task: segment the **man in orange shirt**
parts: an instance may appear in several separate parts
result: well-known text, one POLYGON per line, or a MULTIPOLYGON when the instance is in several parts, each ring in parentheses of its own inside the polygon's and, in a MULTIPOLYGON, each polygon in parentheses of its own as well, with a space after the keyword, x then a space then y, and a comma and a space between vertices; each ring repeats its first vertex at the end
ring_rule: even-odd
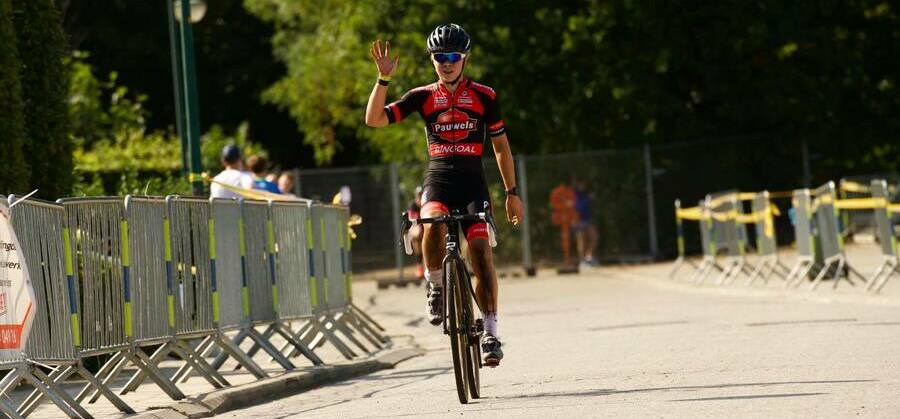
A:
POLYGON ((578 215, 574 208, 575 202, 575 193, 572 187, 561 181, 560 184, 551 191, 550 196, 550 205, 552 209, 552 216, 551 220, 553 224, 559 227, 560 231, 561 246, 563 251, 564 265, 566 267, 572 266, 570 251, 570 234, 571 228, 578 219, 578 215))

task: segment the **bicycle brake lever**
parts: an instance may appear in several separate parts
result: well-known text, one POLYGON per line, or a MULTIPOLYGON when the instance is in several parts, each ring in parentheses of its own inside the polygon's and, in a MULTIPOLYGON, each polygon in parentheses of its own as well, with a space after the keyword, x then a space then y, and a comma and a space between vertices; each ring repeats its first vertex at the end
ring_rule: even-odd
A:
POLYGON ((403 242, 405 253, 408 255, 412 255, 413 251, 411 242, 411 238, 408 229, 403 235, 403 242))

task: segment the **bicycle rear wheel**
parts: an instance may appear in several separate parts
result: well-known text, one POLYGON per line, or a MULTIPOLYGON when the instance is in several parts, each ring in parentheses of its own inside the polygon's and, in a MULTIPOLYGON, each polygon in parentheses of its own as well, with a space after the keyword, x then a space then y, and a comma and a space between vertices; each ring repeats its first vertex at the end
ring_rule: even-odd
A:
POLYGON ((459 273, 455 262, 449 262, 445 267, 447 299, 446 303, 447 309, 451 347, 451 353, 453 360, 454 373, 458 397, 461 404, 466 404, 469 400, 468 380, 467 376, 468 352, 467 332, 463 326, 462 315, 463 310, 460 296, 461 292, 459 273))

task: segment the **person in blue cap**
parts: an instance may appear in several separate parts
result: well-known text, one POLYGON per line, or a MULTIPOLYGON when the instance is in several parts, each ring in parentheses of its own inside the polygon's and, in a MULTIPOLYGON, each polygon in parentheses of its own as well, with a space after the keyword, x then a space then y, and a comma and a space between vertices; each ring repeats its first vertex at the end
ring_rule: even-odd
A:
POLYGON ((247 189, 253 189, 253 180, 249 173, 244 170, 240 149, 234 144, 229 144, 222 148, 221 157, 221 161, 225 169, 214 177, 210 190, 210 196, 216 198, 238 198, 242 196, 226 188, 222 184, 247 189))

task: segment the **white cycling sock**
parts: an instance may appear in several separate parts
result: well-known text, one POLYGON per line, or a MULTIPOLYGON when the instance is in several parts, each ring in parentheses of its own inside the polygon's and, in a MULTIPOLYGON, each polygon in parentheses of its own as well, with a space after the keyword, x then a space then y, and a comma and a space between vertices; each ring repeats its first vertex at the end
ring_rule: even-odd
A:
POLYGON ((426 267, 424 274, 426 281, 430 284, 432 288, 442 288, 442 269, 430 270, 426 267))
POLYGON ((484 327, 485 333, 489 334, 495 337, 499 336, 498 335, 497 328, 497 312, 487 312, 483 313, 484 327))

